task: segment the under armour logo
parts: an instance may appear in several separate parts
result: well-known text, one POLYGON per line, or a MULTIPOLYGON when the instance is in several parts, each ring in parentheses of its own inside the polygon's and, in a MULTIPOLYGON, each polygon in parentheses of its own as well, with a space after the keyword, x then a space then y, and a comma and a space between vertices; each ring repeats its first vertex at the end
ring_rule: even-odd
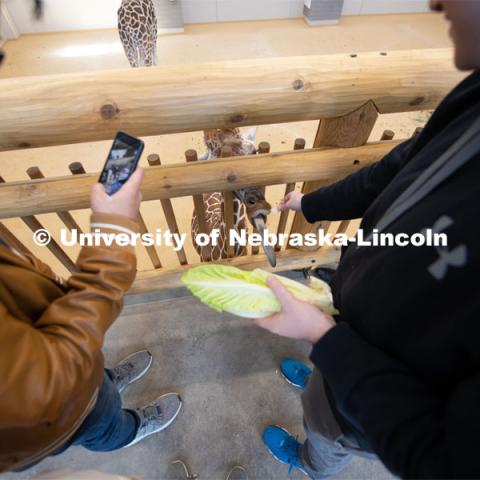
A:
MULTIPOLYGON (((440 257, 433 264, 429 266, 428 270, 433 277, 437 280, 442 280, 446 275, 450 266, 455 267, 461 267, 466 265, 467 261, 467 247, 464 245, 460 245, 449 251, 447 247, 435 247, 440 257)), ((433 233, 439 233, 450 227, 454 222, 450 217, 444 216, 437 220, 437 221, 432 228, 433 233)))

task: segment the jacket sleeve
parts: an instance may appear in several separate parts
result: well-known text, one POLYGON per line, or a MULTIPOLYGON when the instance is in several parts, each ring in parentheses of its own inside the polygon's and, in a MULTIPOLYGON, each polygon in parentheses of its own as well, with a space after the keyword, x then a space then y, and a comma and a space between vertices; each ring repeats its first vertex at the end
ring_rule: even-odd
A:
POLYGON ((415 139, 414 137, 396 147, 380 161, 368 166, 338 182, 305 195, 302 199, 302 212, 308 222, 312 223, 322 220, 334 221, 361 218, 372 203, 407 162, 409 153, 415 139))
POLYGON ((347 324, 340 323, 327 333, 314 348, 311 359, 322 373, 333 395, 338 411, 357 428, 364 432, 371 447, 390 470, 403 478, 480 478, 480 463, 478 459, 478 440, 480 433, 480 371, 468 372, 452 391, 440 392, 433 389, 427 382, 404 365, 374 346, 367 343, 347 324))
MULTIPOLYGON (((124 292, 131 286, 136 274, 136 260, 133 246, 116 246, 85 247, 81 250, 77 263, 79 270, 68 279, 66 293, 48 306, 34 325, 15 318, 0 303, 0 350, 4 359, 16 359, 9 364, 3 360, 0 364, 0 409, 3 418, 13 425, 20 423, 52 420, 78 386, 84 384, 91 378, 93 367, 102 347, 104 335, 121 310, 124 292), (11 402, 11 392, 15 392, 15 402, 11 402)), ((101 225, 97 228, 104 233, 135 232, 138 225, 124 217, 99 214, 93 214, 92 225, 101 225)))

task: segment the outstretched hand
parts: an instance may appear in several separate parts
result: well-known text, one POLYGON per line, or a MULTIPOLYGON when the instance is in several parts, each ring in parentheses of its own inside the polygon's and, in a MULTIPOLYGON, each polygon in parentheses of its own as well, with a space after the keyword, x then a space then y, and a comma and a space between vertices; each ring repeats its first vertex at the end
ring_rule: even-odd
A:
POLYGON ((281 199, 277 206, 278 210, 281 211, 292 210, 297 212, 301 212, 301 202, 304 194, 300 192, 293 191, 293 192, 288 193, 285 197, 281 199))
POLYGON ((257 325, 278 335, 295 339, 305 340, 316 344, 329 330, 335 326, 335 320, 331 316, 324 313, 318 308, 314 306, 296 299, 275 277, 269 277, 267 281, 269 286, 278 299, 282 307, 281 311, 272 316, 256 320, 257 325))

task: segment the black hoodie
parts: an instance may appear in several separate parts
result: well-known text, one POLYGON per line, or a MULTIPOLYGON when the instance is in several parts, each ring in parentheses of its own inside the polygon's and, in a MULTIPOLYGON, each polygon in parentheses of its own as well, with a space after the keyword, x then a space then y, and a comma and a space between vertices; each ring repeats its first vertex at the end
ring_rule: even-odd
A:
MULTIPOLYGON (((342 427, 356 436, 363 448, 373 451, 395 474, 409 478, 480 478, 480 226, 480 155, 477 155, 387 228, 385 232, 411 234, 439 226, 447 218, 448 247, 442 251, 434 247, 358 247, 351 244, 344 253, 332 282, 335 305, 339 310, 338 324, 314 346, 311 358, 323 375, 333 408, 342 427)), ((349 219, 363 217, 361 228, 367 233, 371 231, 390 205, 421 173, 456 141, 480 116, 480 71, 476 71, 451 92, 438 108, 420 135, 400 145, 382 160, 337 183, 304 196, 301 208, 308 221, 349 219)))

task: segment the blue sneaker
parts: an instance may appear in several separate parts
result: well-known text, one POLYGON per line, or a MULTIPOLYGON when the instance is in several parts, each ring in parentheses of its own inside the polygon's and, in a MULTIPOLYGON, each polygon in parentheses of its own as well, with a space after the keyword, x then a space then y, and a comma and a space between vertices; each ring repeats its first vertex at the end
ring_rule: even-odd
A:
POLYGON ((306 475, 306 473, 298 457, 298 450, 301 445, 296 438, 291 435, 284 429, 278 426, 272 425, 264 429, 263 440, 270 452, 276 459, 285 464, 289 465, 289 475, 294 467, 306 475))
POLYGON ((312 373, 312 369, 311 369, 306 365, 296 360, 287 358, 283 360, 280 365, 280 372, 287 382, 296 387, 303 390, 306 386, 309 379, 312 373))

